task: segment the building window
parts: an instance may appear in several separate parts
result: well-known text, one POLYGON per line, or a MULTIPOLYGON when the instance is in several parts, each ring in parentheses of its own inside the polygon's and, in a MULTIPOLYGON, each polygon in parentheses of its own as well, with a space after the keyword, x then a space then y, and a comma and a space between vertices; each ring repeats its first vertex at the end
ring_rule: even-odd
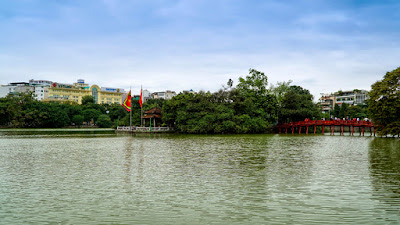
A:
POLYGON ((98 92, 96 88, 93 88, 92 91, 92 95, 94 99, 95 103, 98 103, 98 92))

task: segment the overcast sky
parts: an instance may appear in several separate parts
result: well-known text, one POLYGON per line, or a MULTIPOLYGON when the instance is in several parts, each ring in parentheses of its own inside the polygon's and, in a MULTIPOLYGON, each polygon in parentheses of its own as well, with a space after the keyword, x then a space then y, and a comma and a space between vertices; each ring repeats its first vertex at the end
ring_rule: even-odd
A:
POLYGON ((245 76, 251 67, 267 74, 270 84, 291 80, 296 84, 308 89, 319 99, 319 93, 327 93, 339 90, 369 89, 372 83, 382 78, 385 73, 400 66, 400 1, 396 0, 331 0, 162 0, 147 1, 139 0, 0 0, 0 84, 38 79, 42 79, 65 83, 74 83, 79 78, 85 79, 86 83, 109 87, 132 88, 134 93, 139 93, 140 85, 151 91, 174 90, 178 92, 189 89, 216 91, 231 78, 236 85, 239 76, 245 76))

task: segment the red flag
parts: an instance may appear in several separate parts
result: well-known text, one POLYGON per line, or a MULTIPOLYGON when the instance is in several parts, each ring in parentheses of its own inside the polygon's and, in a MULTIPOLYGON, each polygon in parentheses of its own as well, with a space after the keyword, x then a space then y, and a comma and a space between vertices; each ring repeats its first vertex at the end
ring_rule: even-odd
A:
POLYGON ((142 109, 142 102, 143 104, 142 99, 142 89, 141 89, 139 101, 140 106, 142 109))
POLYGON ((125 100, 122 105, 123 105, 123 106, 127 111, 131 111, 131 92, 130 90, 125 100))

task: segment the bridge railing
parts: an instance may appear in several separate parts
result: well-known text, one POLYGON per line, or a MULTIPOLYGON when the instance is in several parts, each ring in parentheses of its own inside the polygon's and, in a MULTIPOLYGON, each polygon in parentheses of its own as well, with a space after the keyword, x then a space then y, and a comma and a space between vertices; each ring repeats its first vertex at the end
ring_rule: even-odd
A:
POLYGON ((282 127, 301 126, 311 126, 316 125, 333 126, 365 126, 372 127, 374 126, 372 122, 368 121, 364 121, 344 120, 307 120, 305 121, 292 122, 288 123, 278 124, 278 127, 282 127))
POLYGON ((170 131, 174 129, 170 127, 140 127, 132 126, 132 128, 131 128, 128 126, 118 126, 117 129, 117 131, 124 131, 126 132, 131 131, 144 132, 148 132, 153 131, 155 132, 170 131))

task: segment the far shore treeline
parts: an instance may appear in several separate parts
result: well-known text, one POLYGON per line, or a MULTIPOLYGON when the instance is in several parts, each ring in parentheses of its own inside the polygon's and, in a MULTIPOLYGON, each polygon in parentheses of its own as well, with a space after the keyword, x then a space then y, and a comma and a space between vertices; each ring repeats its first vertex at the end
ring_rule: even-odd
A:
MULTIPOLYGON (((154 107, 162 108, 164 126, 174 127, 176 132, 205 134, 218 133, 266 133, 271 131, 276 124, 280 123, 303 120, 307 118, 316 119, 335 117, 342 118, 372 118, 377 127, 378 132, 383 135, 399 135, 400 107, 399 86, 400 68, 386 74, 383 80, 375 83, 370 94, 370 99, 366 105, 351 106, 346 104, 336 105, 330 113, 323 114, 313 101, 313 97, 308 90, 296 85, 291 85, 291 81, 283 82, 268 86, 268 78, 264 73, 250 68, 248 76, 239 78, 237 85, 230 79, 218 92, 181 93, 169 100, 157 99, 151 99, 143 104, 143 111, 148 110, 154 107)), ((83 96, 82 105, 70 102, 41 102, 34 99, 31 93, 21 93, 16 95, 9 95, 4 98, 0 98, 0 127, 15 128, 51 128, 91 126, 106 127, 129 126, 129 114, 120 104, 95 104, 92 96, 83 96)), ((139 100, 132 100, 133 125, 140 125, 140 111, 139 100)))

